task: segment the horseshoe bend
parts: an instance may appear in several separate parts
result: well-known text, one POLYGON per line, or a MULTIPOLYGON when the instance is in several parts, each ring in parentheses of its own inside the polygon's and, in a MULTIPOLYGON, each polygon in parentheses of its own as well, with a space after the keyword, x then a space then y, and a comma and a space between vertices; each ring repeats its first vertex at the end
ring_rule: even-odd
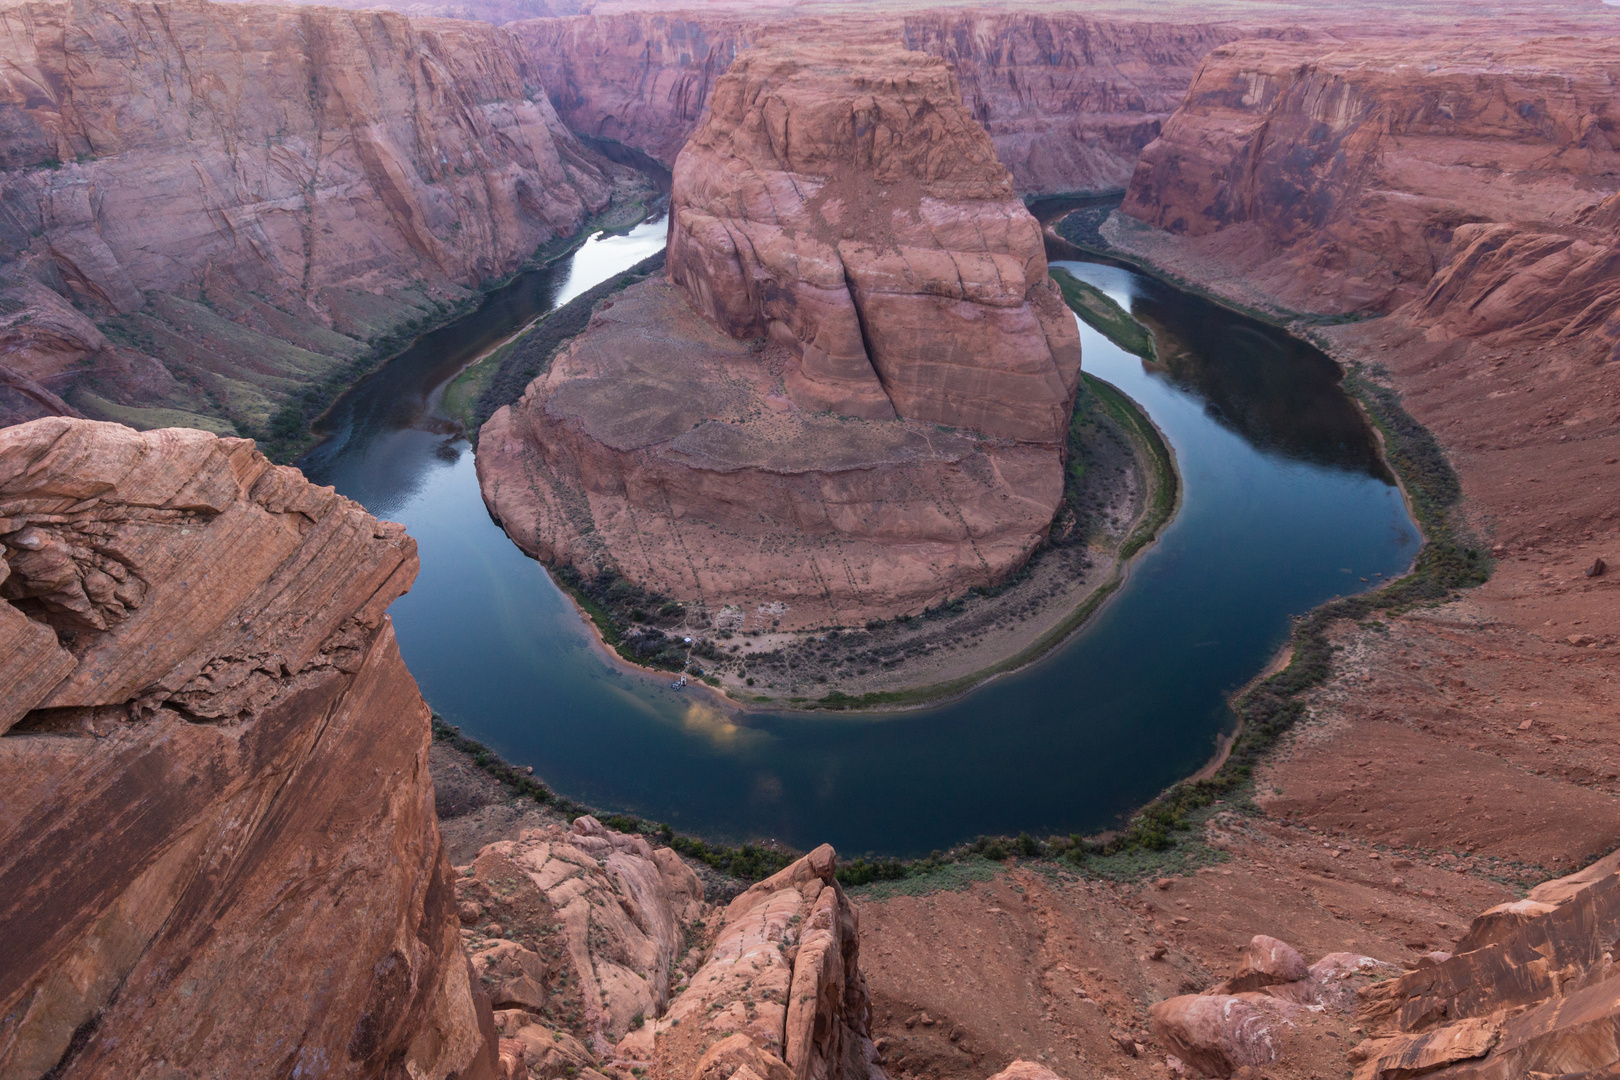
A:
POLYGON ((1102 8, 511 0, 255 3, 0 0, 0 1079, 258 1077, 568 1080, 1597 1080, 1620 1071, 1620 708, 1617 704, 1620 411, 1616 7, 1568 0, 1458 5, 1198 2, 1102 8))

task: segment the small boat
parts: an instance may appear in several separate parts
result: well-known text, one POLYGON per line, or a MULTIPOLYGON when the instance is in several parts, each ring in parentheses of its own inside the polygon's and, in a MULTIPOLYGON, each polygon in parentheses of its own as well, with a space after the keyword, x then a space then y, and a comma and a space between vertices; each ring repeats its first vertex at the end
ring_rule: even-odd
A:
POLYGON ((680 689, 685 687, 688 683, 687 679, 683 674, 679 679, 671 684, 671 689, 680 689))

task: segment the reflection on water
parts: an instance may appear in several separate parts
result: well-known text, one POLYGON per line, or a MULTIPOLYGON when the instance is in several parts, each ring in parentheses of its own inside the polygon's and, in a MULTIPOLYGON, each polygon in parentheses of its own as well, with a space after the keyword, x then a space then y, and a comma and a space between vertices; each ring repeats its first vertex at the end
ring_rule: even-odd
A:
MULTIPOLYGON (((1125 390, 1148 410, 1175 450, 1185 479, 1183 510, 1092 624, 1046 660, 943 707, 879 717, 741 713, 696 689, 672 691, 667 676, 641 675, 605 659, 567 597, 488 520, 465 441, 439 431, 430 408, 445 377, 533 315, 487 316, 429 338, 347 397, 332 414, 333 439, 307 462, 311 475, 406 525, 420 546, 422 570, 414 589, 392 607, 402 651, 428 699, 443 716, 576 799, 719 839, 775 838, 803 847, 829 840, 845 852, 922 853, 981 833, 1062 832, 1097 829, 1203 763, 1230 718, 1225 696, 1259 670, 1287 635, 1289 616, 1408 566, 1418 541, 1397 491, 1376 473, 1371 444, 1320 355, 1120 269, 1072 262, 1067 268, 1159 325, 1176 343, 1163 367, 1145 366, 1082 325, 1085 367, 1125 390)), ((556 295, 572 295, 657 249, 660 227, 592 243, 551 281, 556 295)))

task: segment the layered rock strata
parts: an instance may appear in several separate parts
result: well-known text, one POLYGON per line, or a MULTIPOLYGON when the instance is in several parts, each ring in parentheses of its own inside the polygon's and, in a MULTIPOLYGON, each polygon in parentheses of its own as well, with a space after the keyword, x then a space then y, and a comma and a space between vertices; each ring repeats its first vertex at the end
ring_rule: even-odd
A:
POLYGON ((719 908, 705 903, 698 877, 670 848, 652 848, 643 836, 619 833, 586 816, 565 827, 525 829, 517 839, 488 844, 457 881, 463 930, 480 981, 493 999, 502 1057, 512 1075, 601 1075, 598 1069, 635 1069, 659 1080, 780 1080, 787 1077, 845 1080, 881 1078, 870 1037, 870 1006, 859 964, 859 917, 835 879, 835 853, 825 845, 719 908))
POLYGON ((589 576, 609 570, 748 626, 848 625, 908 612, 1011 573, 1042 538, 1061 500, 1063 445, 1079 372, 1078 331, 1047 275, 1039 229, 1015 197, 981 130, 966 116, 943 62, 899 50, 829 53, 782 48, 744 56, 717 89, 711 119, 676 165, 668 278, 642 282, 613 299, 514 405, 498 411, 481 432, 477 469, 487 506, 522 548, 546 561, 571 564, 589 576))
POLYGON ((1400 977, 1366 988, 1359 1016, 1370 1036, 1356 1051, 1357 1080, 1390 1080, 1419 1073, 1447 1080, 1492 1080, 1541 1075, 1602 1075, 1620 1068, 1614 1028, 1620 1013, 1620 981, 1612 948, 1620 923, 1620 877, 1611 856, 1589 872, 1538 886, 1525 901, 1501 905, 1479 916, 1452 954, 1435 954, 1434 961, 1400 977))
POLYGON ((966 112, 948 66, 935 58, 896 49, 814 49, 780 46, 744 54, 714 89, 707 121, 677 158, 670 218, 669 274, 699 310, 734 338, 768 337, 786 344, 794 355, 787 374, 788 390, 799 407, 875 419, 914 418, 1032 442, 1061 443, 1078 379, 1079 343, 1072 316, 1048 276, 1038 225, 1019 203, 982 127, 966 112))
POLYGON ((1179 102, 1205 53, 1245 31, 1213 23, 1172 24, 1150 21, 1101 20, 1073 13, 1011 13, 931 11, 880 16, 825 15, 814 17, 704 10, 607 13, 513 23, 509 28, 518 35, 565 123, 578 132, 628 143, 671 165, 701 120, 710 92, 741 50, 768 41, 865 44, 885 41, 944 58, 953 65, 968 109, 985 127, 1021 194, 1123 188, 1139 153, 1179 102))
POLYGON ((490 1066, 458 937, 453 880, 434 819, 427 709, 402 663, 384 610, 413 580, 416 548, 403 531, 256 453, 251 443, 183 429, 141 434, 116 425, 52 417, 0 430, 0 679, 5 683, 0 750, 0 1073, 13 1077, 138 1075, 160 1066, 179 1075, 261 1075, 330 1070, 356 1076, 471 1076, 490 1066))
POLYGON ((1249 291, 1287 309, 1330 314, 1385 312, 1421 299, 1426 323, 1452 320, 1469 334, 1550 316, 1567 325, 1585 306, 1554 312, 1518 296, 1528 286, 1546 295, 1597 300, 1592 277, 1614 213, 1602 204, 1620 185, 1620 156, 1609 137, 1616 100, 1609 73, 1620 54, 1607 40, 1560 39, 1499 46, 1445 41, 1398 48, 1368 42, 1328 50, 1309 44, 1242 42, 1214 50, 1160 139, 1142 153, 1121 213, 1185 239, 1186 256, 1222 261, 1249 291), (1522 280, 1483 308, 1454 281, 1434 292, 1429 285, 1449 261, 1448 278, 1484 272, 1477 288, 1490 292, 1510 261, 1522 280))
POLYGON ((571 232, 611 194, 605 167, 562 126, 512 35, 482 24, 409 20, 395 14, 205 3, 98 0, 90 4, 20 3, 0 12, 0 366, 92 411, 148 424, 185 419, 206 427, 263 429, 279 404, 355 359, 393 330, 426 321, 467 298, 482 281, 508 273, 550 239, 571 232), (111 340, 87 325, 68 302, 101 321, 111 340), (35 316, 27 326, 10 317, 21 309, 35 316))

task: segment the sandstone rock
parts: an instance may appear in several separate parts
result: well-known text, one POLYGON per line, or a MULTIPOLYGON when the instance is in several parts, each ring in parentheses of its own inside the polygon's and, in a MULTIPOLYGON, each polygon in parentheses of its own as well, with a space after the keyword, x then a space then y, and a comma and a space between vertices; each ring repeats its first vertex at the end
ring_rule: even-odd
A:
POLYGON ((453 885, 432 812, 428 712, 399 656, 384 609, 411 584, 416 546, 400 529, 256 454, 251 443, 181 429, 140 433, 115 425, 54 417, 0 430, 0 542, 9 571, 0 586, 0 654, 9 676, 0 760, 0 1075, 133 1076, 160 1066, 179 1075, 265 1075, 324 1061, 352 1076, 472 1074, 484 1042, 458 937, 453 885))
POLYGON ((544 963, 537 954, 511 941, 502 941, 470 953, 469 958, 473 966, 474 978, 496 1009, 521 1009, 538 1012, 546 1005, 544 963))
POLYGON ((1607 568, 1606 562, 1600 557, 1595 559, 1591 566, 1585 572, 1585 577, 1592 578, 1602 576, 1607 568))
POLYGON ((1063 494, 1058 451, 897 422, 854 424, 794 410, 781 395, 780 361, 765 364, 747 347, 715 331, 665 282, 650 280, 625 291, 514 405, 498 411, 481 431, 477 467, 485 504, 519 546, 542 561, 571 564, 591 575, 610 569, 645 587, 717 611, 728 605, 741 614, 743 629, 843 625, 919 611, 943 597, 1003 579, 1021 565, 1048 526, 1063 494))
POLYGON ((1128 182, 1137 155, 1180 102, 1204 53, 1234 37, 1271 32, 1210 23, 1100 20, 1075 12, 919 11, 902 15, 821 15, 808 19, 757 10, 746 12, 625 12, 517 22, 507 27, 518 36, 564 121, 574 130, 634 146, 669 165, 698 125, 715 83, 745 46, 774 40, 890 43, 943 58, 954 66, 965 105, 986 127, 998 156, 1022 193, 1116 189, 1128 182))
MULTIPOLYGON (((702 912, 702 887, 694 872, 669 849, 652 849, 645 839, 608 830, 590 816, 582 816, 567 830, 557 826, 525 830, 518 839, 487 845, 458 884, 464 897, 532 890, 540 906, 521 929, 525 937, 560 933, 562 958, 577 979, 583 1027, 602 1054, 630 1031, 637 1017, 649 1020, 662 1014, 668 1005, 674 965, 685 950, 686 929, 702 912)), ((536 953, 508 941, 474 949, 473 960, 494 974, 488 985, 496 1005, 510 1004, 537 1011, 546 1003, 542 983, 547 976, 536 953)))
POLYGON ((1079 375, 1079 342, 1073 319, 1047 275, 1040 229, 1018 201, 984 131, 960 104, 960 93, 946 64, 918 53, 860 46, 827 49, 780 44, 743 53, 714 88, 707 119, 675 161, 668 271, 698 309, 734 338, 772 337, 794 353, 787 374, 788 393, 802 407, 882 420, 897 415, 1035 442, 1062 443, 1079 375))
POLYGON ((1222 985, 1221 993, 1236 994, 1279 984, 1296 982, 1308 978, 1311 973, 1304 960, 1293 947, 1278 939, 1263 935, 1255 935, 1244 949, 1241 964, 1236 974, 1222 985))
MULTIPOLYGON (((372 338, 468 296, 470 288, 513 269, 545 242, 572 231, 611 194, 602 161, 585 151, 557 118, 511 34, 480 24, 410 21, 399 15, 176 0, 157 9, 121 0, 68 4, 40 0, 0 10, 0 61, 10 74, 0 85, 0 195, 8 208, 0 234, 8 281, 35 279, 26 322, 0 314, 0 364, 64 396, 80 379, 95 379, 96 392, 140 405, 209 410, 200 382, 222 400, 230 419, 263 427, 278 401, 360 353, 372 338), (131 345, 112 346, 61 298, 70 297, 98 317, 122 315, 125 334, 184 377, 179 380, 131 345)), ((0 280, 0 299, 17 291, 0 280)))
POLYGON ((835 1080, 866 1075, 875 1051, 870 1042, 870 1001, 858 966, 859 936, 858 916, 834 878, 836 856, 825 844, 773 876, 751 887, 728 905, 702 967, 663 1017, 620 1047, 649 1053, 657 1075, 717 1077, 746 1068, 763 1080, 785 1074, 767 1059, 777 1059, 798 1080, 835 1080))
POLYGON ((1005 1069, 991 1077, 990 1080, 1064 1080, 1060 1076, 1044 1065, 1024 1060, 1015 1060, 1005 1069))
POLYGON ((1620 1013, 1620 981, 1611 948, 1620 927, 1620 878, 1613 855, 1576 874, 1543 885, 1526 900, 1493 908, 1478 918, 1451 958, 1363 990, 1362 1021, 1387 1041, 1370 1048, 1367 1063, 1357 1075, 1367 1080, 1414 1075, 1416 1071, 1457 1080, 1508 1080, 1541 1072, 1553 1075, 1595 1073, 1620 1066, 1620 1054, 1613 1037, 1614 1017, 1620 1013))
POLYGON ((1424 1033, 1393 1038, 1379 1046, 1355 1073, 1355 1080, 1402 1080, 1406 1077, 1429 1072, 1450 1063, 1484 1056, 1498 1040, 1498 1026, 1489 1020, 1469 1019, 1424 1033))
POLYGON ((1182 105, 1139 161, 1122 213, 1185 237, 1208 239, 1191 245, 1221 258, 1281 306, 1310 312, 1386 311, 1421 296, 1431 319, 1445 318, 1477 330, 1538 320, 1555 307, 1564 321, 1578 316, 1611 272, 1593 244, 1517 233, 1517 227, 1493 223, 1574 220, 1614 192, 1588 184, 1589 177, 1616 175, 1616 149, 1577 133, 1592 130, 1613 96, 1606 72, 1617 53, 1611 42, 1575 39, 1482 50, 1448 40, 1391 48, 1380 42, 1332 46, 1252 42, 1221 46, 1210 53, 1182 105), (1434 279, 1436 267, 1453 252, 1455 269, 1434 279), (1554 278, 1566 279, 1563 289, 1544 288, 1554 278))
POLYGON ((1277 1059, 1278 1044, 1271 1028, 1277 1019, 1271 1011, 1244 998, 1224 995, 1186 995, 1155 1003, 1149 1010, 1155 1032, 1174 1054, 1194 1068, 1212 1076, 1227 1077, 1241 1066, 1263 1066, 1277 1059))
POLYGON ((611 573, 714 614, 727 607, 752 628, 852 625, 913 612, 1013 573, 1043 538, 1062 497, 1062 441, 1078 374, 1075 324, 1050 287, 1039 235, 937 62, 895 50, 864 53, 859 70, 832 71, 825 53, 751 52, 724 81, 708 123, 677 167, 669 282, 649 279, 614 296, 515 404, 497 412, 481 432, 477 463, 485 504, 522 549, 547 562, 570 564, 589 578, 611 573), (792 122, 792 145, 771 142, 770 128, 792 122), (856 136, 857 98, 873 125, 856 136), (978 348, 983 332, 1002 344, 978 348))

